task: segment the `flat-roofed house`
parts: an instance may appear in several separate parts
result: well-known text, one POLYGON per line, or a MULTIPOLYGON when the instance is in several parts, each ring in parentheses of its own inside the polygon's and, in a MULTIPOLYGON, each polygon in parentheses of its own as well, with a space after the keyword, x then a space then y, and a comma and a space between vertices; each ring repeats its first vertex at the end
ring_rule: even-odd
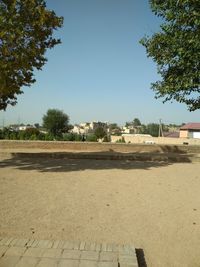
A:
POLYGON ((200 139, 200 123, 188 123, 184 125, 180 128, 180 130, 179 134, 180 138, 196 138, 200 139))

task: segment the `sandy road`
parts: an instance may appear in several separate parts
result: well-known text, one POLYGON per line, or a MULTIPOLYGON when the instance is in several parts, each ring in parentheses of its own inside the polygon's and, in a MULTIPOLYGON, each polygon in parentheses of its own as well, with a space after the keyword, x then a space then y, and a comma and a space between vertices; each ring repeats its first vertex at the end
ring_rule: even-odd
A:
POLYGON ((2 158, 0 165, 0 235, 6 236, 48 239, 86 240, 100 242, 134 243, 136 247, 144 250, 148 267, 200 267, 200 163, 171 164, 154 162, 150 163, 121 161, 46 159, 30 159, 2 158))

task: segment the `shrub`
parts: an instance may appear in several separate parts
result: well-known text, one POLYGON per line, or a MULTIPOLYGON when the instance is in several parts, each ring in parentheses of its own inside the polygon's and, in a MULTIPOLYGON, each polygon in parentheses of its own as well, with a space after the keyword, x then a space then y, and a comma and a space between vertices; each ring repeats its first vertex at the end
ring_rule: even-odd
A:
POLYGON ((124 137, 122 137, 122 138, 116 141, 116 143, 126 143, 124 137))
POLYGON ((103 140, 103 142, 110 142, 111 140, 110 136, 106 135, 103 140))
POLYGON ((93 134, 89 134, 88 136, 87 134, 86 141, 91 142, 97 142, 97 136, 93 134))
POLYGON ((54 140, 54 136, 51 134, 47 133, 46 135, 45 133, 45 141, 53 141, 54 140))

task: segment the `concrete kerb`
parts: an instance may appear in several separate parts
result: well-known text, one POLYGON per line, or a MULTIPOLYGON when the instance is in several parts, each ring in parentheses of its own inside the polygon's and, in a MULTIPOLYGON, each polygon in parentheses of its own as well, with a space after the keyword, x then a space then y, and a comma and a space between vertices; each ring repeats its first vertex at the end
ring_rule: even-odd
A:
POLYGON ((93 243, 77 241, 53 240, 34 240, 26 239, 4 238, 0 238, 0 266, 6 266, 10 267, 15 266, 69 266, 76 266, 80 267, 84 266, 88 267, 93 266, 100 267, 116 267, 121 266, 138 267, 138 263, 135 248, 133 245, 125 245, 101 243, 93 243))

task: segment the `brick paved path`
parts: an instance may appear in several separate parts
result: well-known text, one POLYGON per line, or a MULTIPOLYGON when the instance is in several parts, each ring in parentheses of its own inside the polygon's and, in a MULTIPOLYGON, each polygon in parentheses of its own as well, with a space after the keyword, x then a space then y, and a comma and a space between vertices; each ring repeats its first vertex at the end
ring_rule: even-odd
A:
POLYGON ((60 267, 138 267, 138 265, 134 246, 130 245, 117 245, 115 244, 79 242, 72 242, 61 240, 36 240, 24 239, 4 238, 0 238, 0 267, 51 267, 55 266, 60 267))

